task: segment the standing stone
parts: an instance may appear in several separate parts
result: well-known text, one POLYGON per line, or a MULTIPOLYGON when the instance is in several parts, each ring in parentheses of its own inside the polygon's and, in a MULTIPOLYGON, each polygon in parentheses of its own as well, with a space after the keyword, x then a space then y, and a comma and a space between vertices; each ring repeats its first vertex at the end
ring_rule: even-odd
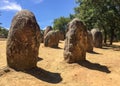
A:
POLYGON ((52 30, 48 32, 44 38, 44 46, 46 47, 50 47, 57 48, 58 47, 59 39, 59 32, 58 31, 54 31, 52 30))
POLYGON ((52 27, 51 26, 47 26, 44 32, 44 38, 48 32, 52 30, 52 27))
POLYGON ((14 16, 14 17, 12 21, 12 22, 8 36, 7 45, 7 52, 6 50, 7 58, 7 62, 8 66, 17 70, 23 70, 30 69, 34 67, 36 67, 38 54, 40 43, 40 29, 38 25, 35 17, 33 13, 28 11, 29 10, 23 10, 19 12, 14 16))
POLYGON ((65 37, 64 32, 60 31, 59 32, 59 40, 60 40, 64 41, 65 37))
POLYGON ((93 52, 93 40, 92 33, 89 31, 87 31, 87 40, 86 51, 89 52, 93 52))
POLYGON ((44 31, 41 30, 40 38, 41 36, 40 41, 42 44, 44 40, 44 31))
POLYGON ((86 50, 87 36, 87 30, 84 24, 78 19, 77 18, 73 19, 68 25, 68 27, 67 31, 68 29, 66 36, 64 50, 64 58, 66 61, 66 62, 70 63, 74 62, 78 62, 82 60, 86 60, 86 50))
POLYGON ((92 29, 91 31, 93 38, 93 43, 94 47, 98 48, 102 48, 102 43, 103 37, 102 36, 102 32, 101 32, 97 29, 92 29))

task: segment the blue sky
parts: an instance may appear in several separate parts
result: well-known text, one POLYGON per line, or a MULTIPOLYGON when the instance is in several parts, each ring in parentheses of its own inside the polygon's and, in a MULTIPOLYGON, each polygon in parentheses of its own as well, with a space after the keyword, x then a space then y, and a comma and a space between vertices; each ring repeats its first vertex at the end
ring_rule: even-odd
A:
POLYGON ((1 11, 0 22, 1 22, 3 27, 8 28, 10 28, 11 22, 13 17, 16 13, 17 12, 23 9, 27 9, 33 12, 41 29, 42 29, 47 26, 52 25, 52 23, 54 19, 59 17, 62 16, 66 17, 69 16, 70 12, 72 15, 74 12, 74 7, 76 7, 76 5, 75 0, 0 0, 0 13, 1 11))

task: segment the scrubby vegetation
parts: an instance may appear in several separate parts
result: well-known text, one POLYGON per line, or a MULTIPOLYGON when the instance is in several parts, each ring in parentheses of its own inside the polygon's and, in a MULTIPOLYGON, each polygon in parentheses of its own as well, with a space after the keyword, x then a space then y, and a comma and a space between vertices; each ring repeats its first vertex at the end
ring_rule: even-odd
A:
POLYGON ((8 34, 8 30, 7 29, 0 26, 0 38, 7 38, 8 34))

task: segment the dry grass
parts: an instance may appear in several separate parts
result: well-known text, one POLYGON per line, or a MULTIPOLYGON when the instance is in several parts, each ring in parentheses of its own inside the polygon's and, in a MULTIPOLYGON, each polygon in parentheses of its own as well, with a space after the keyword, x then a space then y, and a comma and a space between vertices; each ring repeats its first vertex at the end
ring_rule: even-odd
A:
MULTIPOLYGON (((94 48, 94 52, 90 53, 87 53, 87 61, 78 63, 68 64, 63 61, 63 51, 64 43, 62 40, 59 45, 60 48, 56 49, 52 48, 44 47, 42 43, 40 46, 39 53, 38 65, 37 63, 38 68, 31 70, 23 72, 19 71, 18 72, 14 71, 7 73, 1 76, 0 77, 0 86, 120 86, 120 81, 119 83, 120 77, 120 63, 119 65, 120 59, 120 52, 119 48, 120 46, 120 42, 118 43, 114 43, 114 46, 111 46, 105 47, 102 49, 94 48)), ((6 45, 6 41, 0 41, 0 69, 1 69, 6 66, 6 57, 5 53, 6 51, 5 47, 6 45)))

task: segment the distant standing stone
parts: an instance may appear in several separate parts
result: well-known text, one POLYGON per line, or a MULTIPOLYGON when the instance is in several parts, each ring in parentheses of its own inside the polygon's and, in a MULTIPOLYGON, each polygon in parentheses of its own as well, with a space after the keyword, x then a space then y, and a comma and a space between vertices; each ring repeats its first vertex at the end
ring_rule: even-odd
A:
POLYGON ((64 41, 65 37, 65 32, 59 31, 59 39, 63 41, 64 41))
POLYGON ((102 32, 97 29, 92 29, 91 31, 93 38, 93 43, 94 47, 98 48, 102 48, 102 43, 103 39, 102 32))
POLYGON ((87 31, 87 43, 86 48, 87 52, 93 52, 93 40, 92 33, 89 31, 87 31))
POLYGON ((40 43, 40 29, 38 25, 35 17, 33 13, 27 10, 21 10, 23 11, 18 12, 14 17, 12 21, 12 23, 9 31, 7 43, 7 52, 6 50, 7 62, 8 66, 17 70, 23 70, 30 69, 34 67, 36 67, 38 54, 40 43))
POLYGON ((52 30, 48 32, 44 38, 44 46, 47 47, 58 48, 59 40, 59 32, 58 31, 54 31, 52 30))
POLYGON ((84 24, 78 19, 77 18, 73 19, 68 25, 68 27, 67 31, 68 29, 66 36, 64 50, 64 58, 66 62, 70 63, 74 62, 78 62, 82 60, 86 60, 86 51, 87 37, 87 30, 84 24))
POLYGON ((44 32, 42 30, 40 36, 40 38, 41 36, 40 41, 42 44, 44 40, 44 32))
POLYGON ((45 29, 44 34, 44 38, 48 32, 52 30, 52 27, 51 26, 47 26, 45 29))

